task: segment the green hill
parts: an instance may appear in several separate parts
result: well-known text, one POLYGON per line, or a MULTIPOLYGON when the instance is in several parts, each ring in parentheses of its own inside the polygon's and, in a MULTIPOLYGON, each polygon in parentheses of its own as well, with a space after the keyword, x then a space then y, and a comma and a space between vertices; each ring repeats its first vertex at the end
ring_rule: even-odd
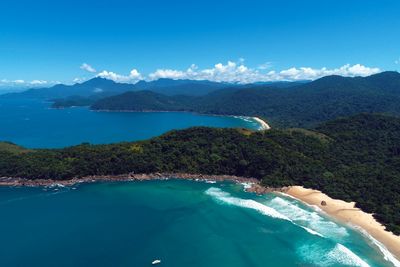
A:
POLYGON ((291 185, 300 185, 321 190, 333 197, 355 202, 364 210, 371 213, 390 230, 400 235, 400 191, 400 118, 380 115, 362 114, 325 123, 312 130, 272 130, 261 132, 251 132, 247 130, 207 128, 199 127, 170 132, 159 137, 139 142, 130 142, 107 145, 94 145, 84 144, 63 149, 45 150, 36 150, 24 153, 15 153, 8 149, 0 151, 0 177, 20 177, 30 179, 68 179, 92 175, 112 175, 128 173, 181 172, 199 174, 224 174, 254 177, 261 180, 264 185, 276 187, 291 185))
POLYGON ((0 142, 0 153, 3 152, 15 154, 21 154, 19 153, 29 152, 30 150, 24 148, 10 142, 0 142))
POLYGON ((265 117, 272 126, 310 128, 322 122, 334 119, 341 116, 348 116, 364 112, 371 113, 386 113, 396 115, 400 115, 400 74, 396 72, 385 72, 364 78, 360 77, 351 78, 338 76, 328 76, 309 83, 286 87, 277 87, 261 85, 251 85, 243 87, 221 89, 202 96, 188 98, 183 96, 168 96, 154 93, 142 102, 140 93, 132 93, 102 99, 92 104, 92 109, 113 110, 130 110, 191 111, 210 114, 231 115, 260 116, 265 117))

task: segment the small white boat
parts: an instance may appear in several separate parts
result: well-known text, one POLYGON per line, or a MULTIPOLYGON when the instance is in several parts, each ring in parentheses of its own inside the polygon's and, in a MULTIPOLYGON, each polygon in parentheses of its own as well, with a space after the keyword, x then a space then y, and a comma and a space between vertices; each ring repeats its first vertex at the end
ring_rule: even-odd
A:
POLYGON ((158 259, 153 261, 152 260, 152 265, 160 264, 161 262, 162 261, 158 259))

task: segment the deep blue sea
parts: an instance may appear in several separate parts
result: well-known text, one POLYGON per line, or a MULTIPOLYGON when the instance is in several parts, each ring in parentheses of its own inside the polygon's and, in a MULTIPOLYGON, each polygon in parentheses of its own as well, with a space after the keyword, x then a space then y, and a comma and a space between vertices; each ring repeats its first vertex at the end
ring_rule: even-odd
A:
MULTIPOLYGON (((255 266, 308 266, 392 266, 388 252, 370 237, 324 216, 321 212, 284 195, 270 194, 259 196, 244 192, 242 185, 227 183, 212 183, 172 180, 166 181, 129 182, 81 184, 77 186, 45 188, 0 187, 0 266, 150 266, 153 260, 158 259, 162 261, 160 266, 190 267, 207 266, 255 266)), ((0 140, 6 140, 30 148, 51 148, 79 144, 83 142, 106 143, 144 139, 172 130, 194 126, 243 127, 256 129, 260 126, 253 119, 215 116, 206 116, 188 113, 142 113, 92 112, 86 108, 50 109, 48 103, 36 100, 0 99, 0 140)))
POLYGON ((0 188, 0 261, 2 266, 147 266, 155 259, 161 259, 161 266, 179 267, 220 266, 238 267, 273 266, 281 267, 304 266, 392 266, 372 240, 357 231, 326 218, 314 209, 291 198, 275 194, 260 196, 244 192, 241 185, 229 183, 214 183, 170 180, 157 181, 81 184, 75 187, 57 188, 0 188))
POLYGON ((85 107, 79 107, 64 109, 50 109, 50 103, 34 99, 6 98, 0 98, 0 141, 10 141, 29 148, 58 148, 88 142, 94 144, 100 144, 148 139, 174 129, 181 129, 196 126, 227 127, 240 127, 252 129, 257 129, 261 126, 250 118, 204 115, 190 113, 170 112, 94 112, 85 107))

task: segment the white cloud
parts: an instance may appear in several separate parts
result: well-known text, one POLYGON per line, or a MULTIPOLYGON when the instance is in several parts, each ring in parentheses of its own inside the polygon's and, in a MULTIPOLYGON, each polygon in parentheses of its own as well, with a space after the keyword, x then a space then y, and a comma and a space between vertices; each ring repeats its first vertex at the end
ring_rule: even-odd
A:
POLYGON ((188 72, 181 71, 169 69, 159 69, 154 72, 149 74, 149 78, 152 80, 154 80, 162 78, 181 79, 184 79, 188 74, 188 72))
POLYGON ((333 69, 324 68, 316 69, 309 67, 302 67, 298 68, 294 67, 279 71, 272 70, 267 72, 265 72, 270 63, 261 67, 251 68, 244 65, 243 62, 239 63, 229 61, 225 64, 220 63, 215 64, 213 68, 199 70, 194 64, 186 70, 159 69, 148 75, 148 80, 155 80, 161 78, 182 79, 205 80, 220 82, 247 83, 274 81, 314 80, 329 75, 338 75, 351 77, 358 76, 368 76, 382 71, 378 68, 372 68, 357 64, 353 65, 347 64, 341 67, 333 69))
MULTIPOLYGON (((156 80, 161 78, 201 80, 206 80, 218 82, 240 83, 242 84, 260 82, 283 81, 313 80, 330 75, 338 75, 350 77, 359 76, 368 76, 380 72, 380 68, 369 67, 359 64, 352 65, 347 64, 337 68, 327 69, 329 68, 293 67, 282 70, 275 70, 271 69, 271 63, 267 62, 254 68, 246 66, 242 58, 237 62, 229 61, 224 64, 219 62, 210 68, 200 69, 197 65, 193 64, 185 70, 169 69, 159 69, 147 75, 143 75, 136 69, 132 69, 128 75, 123 75, 110 71, 105 70, 97 74, 96 77, 100 77, 123 83, 135 83, 141 80, 156 80)), ((48 81, 36 79, 31 81, 26 81, 21 79, 13 80, 1 79, 0 86, 32 87, 49 86, 59 83, 54 81, 48 81)), ((73 81, 74 83, 86 81, 88 78, 77 77, 73 81)), ((86 64, 85 68, 90 66, 86 64)))
POLYGON ((87 78, 83 77, 77 77, 73 79, 73 83, 81 83, 87 80, 87 78))
POLYGON ((97 74, 97 77, 99 77, 112 80, 116 82, 129 83, 135 83, 143 79, 142 75, 135 69, 132 69, 129 74, 130 75, 122 75, 109 71, 107 71, 105 70, 97 74))
POLYGON ((38 87, 48 85, 53 85, 60 82, 51 81, 39 80, 38 79, 30 81, 26 81, 21 79, 11 80, 5 79, 1 79, 0 82, 0 86, 19 87, 38 87))
POLYGON ((91 73, 95 73, 96 71, 96 69, 95 69, 90 65, 86 63, 83 63, 80 67, 80 69, 84 70, 91 73))
POLYGON ((44 85, 48 83, 47 81, 41 80, 34 80, 29 83, 32 85, 44 85))
POLYGON ((395 59, 395 64, 400 64, 400 56, 396 61, 395 59))
POLYGON ((272 62, 266 62, 258 66, 258 69, 263 70, 270 69, 272 66, 272 62))

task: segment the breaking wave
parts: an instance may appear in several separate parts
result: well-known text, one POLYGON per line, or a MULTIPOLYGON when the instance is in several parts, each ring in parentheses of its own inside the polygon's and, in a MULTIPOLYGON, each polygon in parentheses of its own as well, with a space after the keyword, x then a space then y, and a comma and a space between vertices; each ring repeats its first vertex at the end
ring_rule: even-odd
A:
POLYGON ((358 230, 364 235, 380 250, 383 255, 385 260, 391 262, 394 266, 399 267, 400 267, 400 261, 395 258, 391 253, 392 252, 388 251, 386 247, 380 242, 373 237, 363 229, 359 227, 354 227, 358 230))
POLYGON ((317 244, 305 244, 298 249, 301 258, 307 262, 317 266, 336 266, 338 265, 364 267, 369 267, 371 266, 358 256, 352 251, 346 247, 338 243, 331 249, 325 249, 317 244))
POLYGON ((252 209, 257 211, 264 215, 271 217, 280 219, 292 222, 295 225, 300 227, 305 230, 309 233, 320 237, 324 237, 323 235, 316 231, 307 227, 307 226, 300 225, 284 214, 281 213, 272 207, 267 206, 261 203, 254 200, 248 199, 243 199, 231 196, 230 194, 221 190, 222 189, 212 187, 208 189, 205 193, 224 203, 241 207, 252 209))
POLYGON ((280 197, 276 197, 268 202, 268 205, 277 210, 292 221, 301 226, 306 227, 318 233, 323 236, 335 238, 335 239, 343 237, 348 236, 346 228, 326 219, 319 214, 315 211, 311 211, 301 208, 287 200, 280 197))
POLYGON ((251 209, 256 210, 262 214, 275 218, 277 218, 290 221, 291 220, 287 217, 283 215, 274 209, 264 205, 260 203, 250 199, 244 199, 233 197, 228 193, 221 190, 222 189, 212 187, 205 191, 207 195, 211 196, 224 203, 237 206, 251 209))

